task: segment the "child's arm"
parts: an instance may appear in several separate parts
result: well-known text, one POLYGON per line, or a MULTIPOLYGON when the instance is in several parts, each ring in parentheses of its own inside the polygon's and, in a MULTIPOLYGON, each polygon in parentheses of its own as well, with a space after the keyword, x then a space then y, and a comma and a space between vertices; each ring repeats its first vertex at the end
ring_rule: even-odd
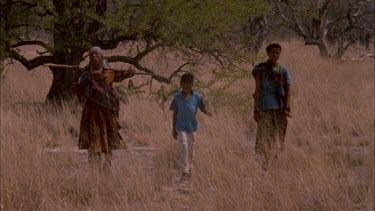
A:
POLYGON ((207 111, 205 103, 202 97, 201 97, 199 101, 199 102, 198 106, 201 111, 210 117, 211 117, 213 116, 211 112, 207 111))
POLYGON ((177 114, 177 113, 175 110, 173 113, 173 129, 172 134, 175 140, 176 138, 177 140, 178 134, 178 133, 176 129, 177 114))
POLYGON ((173 111, 173 120, 172 118, 173 125, 172 136, 175 138, 173 139, 177 139, 178 135, 178 133, 176 129, 177 116, 178 112, 178 107, 176 102, 174 98, 169 109, 172 111, 173 111))

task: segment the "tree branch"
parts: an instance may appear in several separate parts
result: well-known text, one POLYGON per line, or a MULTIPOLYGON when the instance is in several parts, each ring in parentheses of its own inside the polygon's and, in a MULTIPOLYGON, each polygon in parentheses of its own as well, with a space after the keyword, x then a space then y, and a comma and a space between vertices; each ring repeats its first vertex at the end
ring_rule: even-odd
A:
POLYGON ((139 52, 135 58, 134 56, 134 60, 138 61, 137 62, 141 60, 143 58, 148 54, 162 45, 158 44, 151 46, 148 41, 146 47, 142 52, 141 50, 140 54, 139 52))
POLYGON ((96 37, 92 37, 91 40, 92 45, 101 47, 103 49, 111 49, 116 48, 119 42, 127 40, 130 41, 136 41, 137 39, 137 34, 131 34, 133 35, 122 36, 109 40, 100 40, 100 39, 96 37))
POLYGON ((322 17, 326 14, 327 10, 328 7, 331 2, 331 0, 325 0, 321 7, 319 9, 319 16, 322 17))
POLYGON ((136 62, 133 58, 126 56, 111 56, 106 58, 109 63, 116 62, 121 62, 130 64, 134 65, 136 62))
POLYGON ((326 25, 328 26, 337 22, 343 20, 347 18, 346 14, 345 16, 342 16, 331 20, 327 20, 326 25))
POLYGON ((19 5, 26 6, 32 8, 30 7, 35 7, 39 4, 35 3, 32 3, 20 1, 13 1, 12 4, 15 5, 19 5))
POLYGON ((290 3, 289 1, 285 1, 287 2, 287 6, 290 8, 292 17, 291 15, 292 22, 294 26, 293 27, 294 31, 295 31, 304 37, 307 37, 307 34, 303 28, 298 22, 298 21, 295 9, 290 3))
POLYGON ((155 74, 155 72, 141 65, 140 64, 140 63, 133 58, 126 56, 109 56, 111 57, 107 57, 107 61, 111 63, 114 62, 120 62, 127 63, 132 65, 138 69, 146 73, 156 80, 160 82, 166 83, 169 84, 171 83, 171 80, 163 76, 162 76, 155 74))
POLYGON ((38 45, 46 49, 46 50, 48 49, 48 45, 45 43, 41 41, 36 40, 28 41, 24 41, 22 40, 20 41, 16 44, 15 44, 10 47, 14 48, 27 45, 38 45))
POLYGON ((321 42, 319 40, 315 39, 305 39, 305 45, 317 45, 321 42))
POLYGON ((42 65, 46 63, 52 63, 54 60, 52 56, 39 56, 34 58, 30 60, 28 60, 23 56, 16 51, 12 49, 10 51, 10 58, 14 59, 18 61, 29 70, 31 70, 42 65))
POLYGON ((283 20, 287 22, 287 27, 291 29, 297 33, 299 35, 305 38, 309 36, 307 34, 301 25, 299 24, 297 16, 295 9, 289 0, 284 0, 285 3, 288 8, 290 9, 291 13, 290 19, 287 18, 281 11, 282 11, 279 5, 280 3, 276 1, 277 2, 274 2, 275 7, 278 11, 280 16, 283 20))
POLYGON ((369 3, 374 5, 373 1, 372 3, 371 0, 357 0, 353 2, 351 1, 349 1, 351 7, 352 6, 358 4, 362 2, 369 3))
MULTIPOLYGON (((107 1, 105 0, 100 0, 96 1, 95 15, 102 17, 103 17, 107 9, 107 1)), ((100 29, 101 23, 99 21, 94 19, 90 24, 86 31, 87 34, 92 34, 96 33, 100 29)))
POLYGON ((183 71, 182 68, 190 63, 188 62, 187 62, 183 64, 176 70, 168 77, 169 80, 173 80, 171 79, 179 73, 179 72, 183 71))

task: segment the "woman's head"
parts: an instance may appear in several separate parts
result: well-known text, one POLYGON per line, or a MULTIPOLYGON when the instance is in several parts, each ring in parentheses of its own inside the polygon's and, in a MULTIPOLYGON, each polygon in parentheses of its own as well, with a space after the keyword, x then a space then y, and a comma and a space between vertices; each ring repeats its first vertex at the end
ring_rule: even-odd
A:
POLYGON ((103 50, 99 47, 96 46, 92 47, 89 51, 89 55, 90 63, 94 65, 100 65, 102 64, 103 56, 103 50))
POLYGON ((269 44, 266 48, 266 51, 270 62, 274 63, 278 63, 277 62, 279 59, 281 52, 282 49, 280 44, 276 43, 271 43, 273 44, 269 44))

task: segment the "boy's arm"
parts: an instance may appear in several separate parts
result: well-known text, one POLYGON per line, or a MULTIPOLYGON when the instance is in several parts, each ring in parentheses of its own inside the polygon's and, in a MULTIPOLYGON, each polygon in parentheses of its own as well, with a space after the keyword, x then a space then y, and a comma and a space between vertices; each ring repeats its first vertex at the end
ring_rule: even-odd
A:
POLYGON ((199 103, 199 105, 198 106, 201 111, 207 115, 211 117, 212 117, 212 113, 208 111, 207 111, 205 103, 203 99, 203 97, 201 97, 199 103))
POLYGON ((213 115, 211 112, 206 110, 204 113, 210 117, 214 116, 213 115))
POLYGON ((172 135, 174 138, 175 139, 177 139, 178 135, 178 133, 176 129, 177 116, 178 112, 178 107, 176 102, 174 98, 172 102, 172 103, 169 109, 173 111, 173 115, 172 120, 173 124, 172 135))

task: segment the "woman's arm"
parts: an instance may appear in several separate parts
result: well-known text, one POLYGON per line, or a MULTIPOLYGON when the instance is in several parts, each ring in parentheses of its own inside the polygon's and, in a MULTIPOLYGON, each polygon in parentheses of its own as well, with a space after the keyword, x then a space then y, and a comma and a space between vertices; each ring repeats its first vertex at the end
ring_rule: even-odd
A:
POLYGON ((114 82, 120 82, 125 79, 128 78, 133 77, 135 75, 135 71, 134 68, 131 67, 127 70, 113 70, 114 74, 115 74, 114 77, 114 82))
POLYGON ((129 78, 134 76, 135 74, 135 70, 133 66, 130 66, 128 70, 124 70, 124 74, 125 78, 129 78))

